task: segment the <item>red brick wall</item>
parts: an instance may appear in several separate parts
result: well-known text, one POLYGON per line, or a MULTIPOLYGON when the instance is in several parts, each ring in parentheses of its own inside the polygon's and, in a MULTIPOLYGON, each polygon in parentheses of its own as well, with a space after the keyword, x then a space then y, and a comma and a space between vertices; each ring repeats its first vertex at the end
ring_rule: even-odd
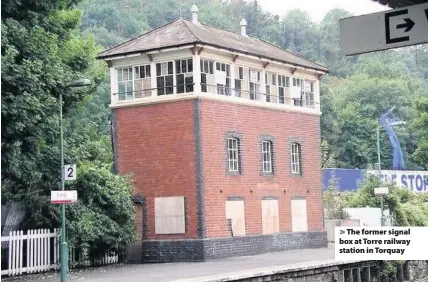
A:
POLYGON ((246 235, 262 234, 261 201, 262 196, 274 196, 279 197, 280 232, 291 232, 291 210, 290 196, 306 197, 307 201, 308 230, 313 231, 323 231, 323 216, 321 198, 320 139, 320 120, 319 116, 254 107, 215 101, 204 99, 201 107, 203 152, 205 191, 205 208, 206 232, 208 237, 223 237, 228 235, 225 213, 225 202, 228 196, 245 196, 246 235), (243 176, 230 176, 226 174, 225 135, 227 131, 235 131, 242 134, 243 176), (275 139, 275 155, 276 171, 274 177, 260 176, 260 150, 259 139, 260 135, 272 135, 275 139), (289 138, 298 138, 302 139, 303 177, 296 177, 290 176, 289 138))
MULTIPOLYGON (((197 238, 197 226, 195 162, 193 105, 191 100, 175 102, 115 109, 117 133, 116 148, 118 170, 120 174, 135 173, 135 189, 134 194, 142 194, 147 200, 146 206, 147 232, 148 239, 170 239, 197 238), (154 197, 185 196, 187 204, 186 234, 166 235, 155 235, 154 208, 154 197)), ((136 222, 143 221, 137 216, 136 222)), ((142 213, 137 208, 136 213, 142 213)))

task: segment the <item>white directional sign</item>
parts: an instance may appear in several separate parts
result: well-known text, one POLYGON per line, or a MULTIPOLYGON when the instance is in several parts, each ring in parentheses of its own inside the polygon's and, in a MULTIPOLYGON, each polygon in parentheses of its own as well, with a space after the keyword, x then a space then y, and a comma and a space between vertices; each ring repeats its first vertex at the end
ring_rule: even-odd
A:
POLYGON ((377 187, 379 188, 374 188, 374 192, 376 196, 379 196, 388 195, 389 191, 389 188, 387 187, 377 187))
POLYGON ((72 203, 77 202, 77 191, 75 190, 70 190, 68 191, 51 191, 51 203, 54 204, 59 204, 72 203))
POLYGON ((64 180, 76 180, 77 171, 76 170, 76 164, 71 164, 73 165, 65 165, 64 168, 64 180))
POLYGON ((428 42, 428 3, 366 15, 346 18, 340 20, 340 45, 342 52, 346 55, 353 55, 370 52, 419 44, 428 42))

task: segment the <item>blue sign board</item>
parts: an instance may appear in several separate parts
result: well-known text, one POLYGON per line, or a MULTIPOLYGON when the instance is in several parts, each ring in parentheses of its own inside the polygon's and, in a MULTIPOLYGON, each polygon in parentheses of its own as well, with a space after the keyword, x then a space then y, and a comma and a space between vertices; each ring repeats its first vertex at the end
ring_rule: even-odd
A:
MULTIPOLYGON (((336 178, 338 187, 340 191, 353 191, 359 188, 359 182, 363 181, 365 175, 368 174, 378 176, 378 170, 346 169, 342 169, 335 168, 331 169, 323 169, 323 187, 324 191, 328 187, 330 180, 334 177, 336 178)), ((428 192, 428 171, 415 171, 393 170, 381 170, 381 180, 385 182, 392 182, 401 187, 417 192, 428 192)))

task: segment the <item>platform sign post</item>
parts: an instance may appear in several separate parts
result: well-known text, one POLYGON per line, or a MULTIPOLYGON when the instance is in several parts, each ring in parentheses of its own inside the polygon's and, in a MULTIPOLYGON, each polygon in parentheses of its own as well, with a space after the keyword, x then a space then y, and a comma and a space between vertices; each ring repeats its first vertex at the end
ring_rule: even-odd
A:
POLYGON ((54 204, 64 204, 73 203, 77 202, 77 191, 75 190, 69 190, 67 191, 51 191, 51 203, 54 204))
POLYGON ((376 196, 380 196, 381 198, 381 226, 385 226, 384 208, 384 196, 388 195, 389 191, 389 188, 387 187, 381 187, 377 188, 374 188, 374 192, 376 196))

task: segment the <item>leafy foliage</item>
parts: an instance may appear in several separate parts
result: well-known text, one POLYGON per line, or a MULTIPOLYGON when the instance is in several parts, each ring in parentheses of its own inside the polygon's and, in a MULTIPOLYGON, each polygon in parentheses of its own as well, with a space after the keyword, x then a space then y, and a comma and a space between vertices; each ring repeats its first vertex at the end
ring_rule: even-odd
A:
POLYGON ((336 179, 332 178, 327 189, 323 194, 323 198, 324 208, 326 209, 326 213, 325 218, 331 220, 340 220, 349 219, 350 215, 346 210, 346 203, 338 190, 337 181, 336 179))
POLYGON ((335 168, 336 166, 336 158, 334 154, 335 153, 330 153, 330 151, 328 143, 326 140, 324 140, 321 145, 321 160, 322 168, 335 168))
POLYGON ((428 169, 428 97, 421 97, 414 102, 414 108, 416 112, 416 116, 413 122, 413 128, 418 138, 417 147, 414 153, 414 159, 422 166, 426 169, 428 169))
POLYGON ((417 193, 398 187, 393 184, 381 184, 376 176, 370 176, 364 180, 360 187, 356 192, 344 194, 340 195, 346 203, 347 207, 380 207, 380 197, 374 195, 374 188, 378 187, 387 186, 389 187, 389 194, 384 197, 384 205, 385 209, 389 209, 393 221, 393 225, 398 226, 428 226, 428 195, 417 193))
POLYGON ((2 118, 2 201, 17 200, 26 206, 27 212, 32 217, 26 217, 22 228, 59 227, 59 206, 50 204, 50 191, 60 188, 59 113, 59 94, 63 96, 65 136, 65 163, 78 163, 78 178, 75 182, 67 184, 66 189, 78 189, 79 200, 78 204, 68 205, 66 210, 68 237, 72 245, 89 247, 89 252, 94 255, 107 248, 122 251, 135 237, 133 223, 134 216, 131 198, 132 182, 127 176, 116 176, 112 169, 112 156, 110 140, 108 133, 108 118, 109 112, 106 99, 106 69, 104 63, 96 60, 95 56, 100 50, 91 34, 82 34, 80 30, 81 11, 72 9, 76 1, 7 1, 2 6, 2 118), (91 87, 79 88, 66 87, 72 81, 81 77, 89 78, 93 83, 91 87))

